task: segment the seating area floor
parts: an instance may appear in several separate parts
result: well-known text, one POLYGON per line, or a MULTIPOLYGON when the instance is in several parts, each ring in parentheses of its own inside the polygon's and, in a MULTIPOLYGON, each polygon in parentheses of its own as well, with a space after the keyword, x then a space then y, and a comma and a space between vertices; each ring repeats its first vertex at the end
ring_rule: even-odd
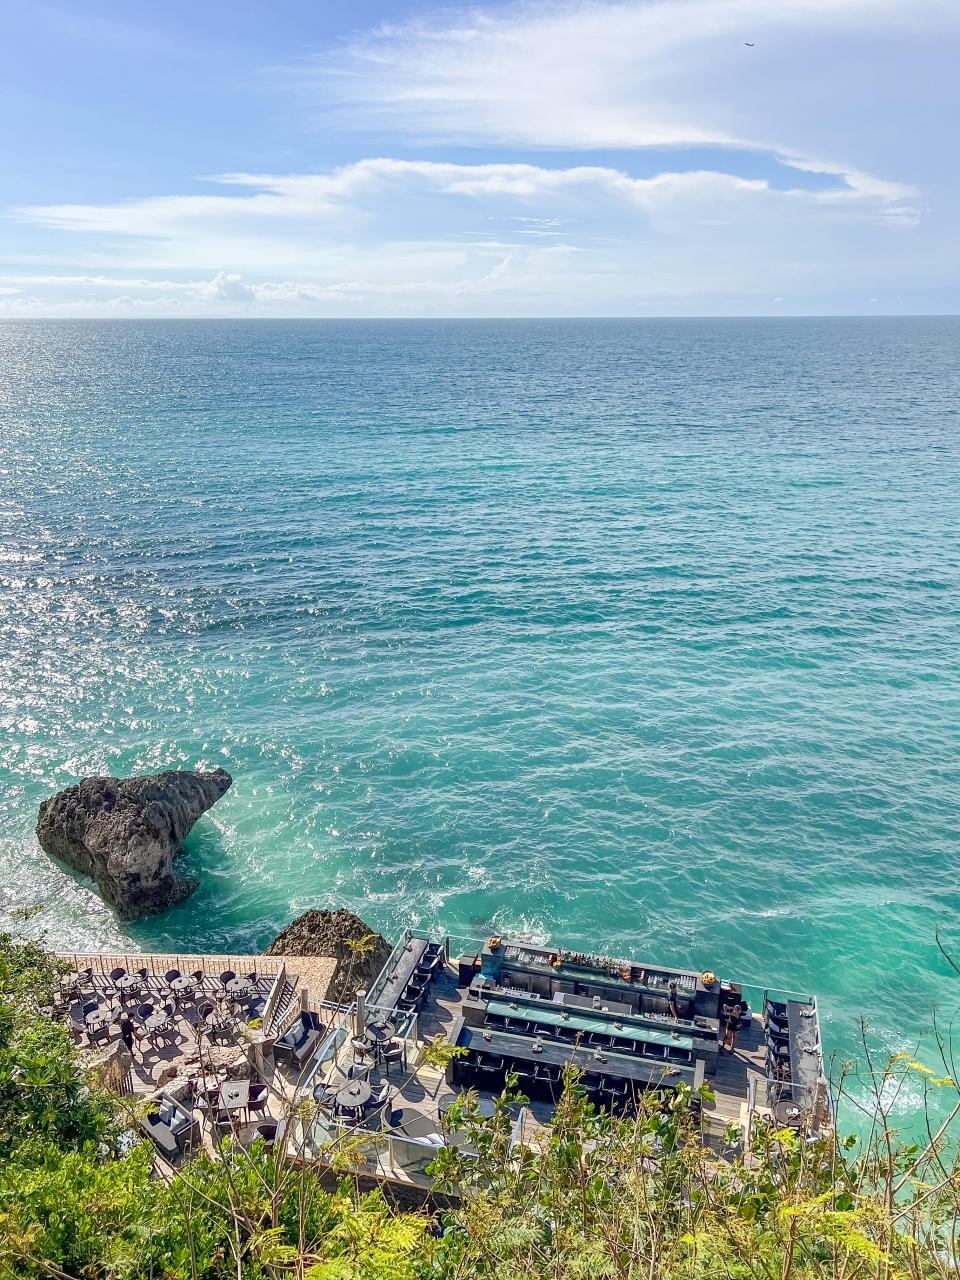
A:
MULTIPOLYGON (((141 1095, 154 1093, 174 1076, 182 1089, 190 1081, 184 1103, 201 1122, 201 1140, 208 1149, 223 1132, 231 1132, 244 1146, 255 1139, 258 1126, 282 1123, 296 1102, 321 1081, 336 1087, 346 1084, 352 1068, 369 1087, 370 1102, 352 1116, 328 1114, 332 1127, 345 1131, 357 1124, 386 1136, 429 1138, 443 1132, 442 1114, 458 1093, 437 1070, 420 1060, 420 1045, 408 1043, 406 1062, 357 1061, 348 1035, 333 1059, 315 1073, 311 1062, 300 1068, 277 1063, 269 1052, 258 1057, 252 1069, 253 1082, 266 1087, 267 1098, 255 1108, 238 1107, 226 1127, 215 1128, 199 1105, 207 1090, 231 1079, 251 1075, 252 1055, 248 1028, 276 979, 277 966, 260 977, 242 1018, 235 1009, 218 1030, 207 1028, 198 1037, 200 999, 177 1001, 167 1030, 159 1035, 142 1034, 135 1046, 126 1091, 141 1095)), ((741 1032, 735 1053, 721 1055, 715 1076, 706 1078, 717 1100, 705 1108, 712 1132, 720 1135, 728 1123, 742 1124, 745 1118, 749 1069, 762 1075, 765 1050, 763 1028, 756 1017, 741 1032)), ((427 997, 418 1014, 417 1039, 421 1044, 439 1034, 450 1037, 461 1013, 465 991, 458 986, 457 968, 445 963, 428 987, 427 997)), ((417 1183, 428 1181, 419 1170, 398 1170, 393 1163, 394 1142, 389 1162, 381 1149, 373 1157, 372 1174, 417 1183)), ((204 997, 215 1003, 223 956, 202 964, 200 956, 179 958, 212 975, 204 997)), ((323 1035, 341 1023, 345 1010, 311 1001, 323 1024, 323 1035)), ((300 975, 286 972, 282 1002, 292 1011, 298 1008, 300 975)), ((552 1104, 534 1100, 525 1111, 534 1125, 548 1123, 552 1114, 552 1104)), ((148 967, 151 979, 158 978, 171 957, 128 957, 148 967)), ((249 974, 264 957, 233 958, 249 974)), ((489 1114, 494 1095, 480 1090, 480 1110, 489 1114)), ((120 1034, 114 1022, 107 1041, 116 1042, 120 1034)), ((103 1046, 89 1045, 90 1056, 102 1054, 103 1046)), ((109 969, 97 978, 101 985, 108 981, 109 969)), ((76 1020, 82 1020, 82 1010, 71 1008, 76 1020)), ((217 1007, 229 1009, 229 1001, 221 1000, 217 1007)))
MULTIPOLYGON (((766 1050, 762 1020, 755 1014, 750 1023, 741 1028, 734 1053, 721 1053, 715 1075, 705 1078, 715 1097, 715 1102, 706 1106, 705 1111, 713 1129, 724 1130, 728 1123, 743 1123, 748 1089, 748 1070, 763 1075, 766 1050)), ((455 1021, 460 1016, 465 990, 457 986, 457 970, 448 963, 431 987, 429 999, 419 1016, 420 1036, 425 1040, 439 1033, 448 1036, 455 1021)), ((534 1103, 531 1109, 540 1120, 540 1113, 549 1114, 551 1108, 546 1104, 534 1103)))

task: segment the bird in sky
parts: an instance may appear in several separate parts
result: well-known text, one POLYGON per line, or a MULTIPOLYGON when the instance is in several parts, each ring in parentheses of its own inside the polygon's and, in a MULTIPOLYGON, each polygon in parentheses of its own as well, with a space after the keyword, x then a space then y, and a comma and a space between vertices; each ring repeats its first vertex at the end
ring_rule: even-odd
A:
POLYGON ((754 44, 750 42, 745 42, 746 47, 754 47, 754 44))

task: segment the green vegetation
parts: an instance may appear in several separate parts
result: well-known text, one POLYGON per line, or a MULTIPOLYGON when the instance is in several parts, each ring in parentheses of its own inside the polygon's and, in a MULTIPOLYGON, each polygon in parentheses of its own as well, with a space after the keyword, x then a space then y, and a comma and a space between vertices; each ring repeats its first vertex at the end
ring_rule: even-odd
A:
MULTIPOLYGON (((171 1181, 156 1175, 151 1144, 129 1139, 136 1112, 117 1097, 84 1083, 68 1033, 39 1011, 51 1002, 56 969, 41 951, 0 938, 0 1272, 6 1276, 91 1277, 203 1280, 219 1277, 276 1279, 293 1274, 315 1280, 412 1280, 428 1221, 424 1215, 392 1213, 379 1193, 358 1195, 348 1179, 334 1192, 322 1189, 315 1168, 292 1166, 259 1143, 248 1153, 226 1146, 218 1156, 198 1155, 171 1181)), ((350 1145, 336 1154, 340 1165, 350 1165, 350 1145)))
POLYGON ((344 1175, 333 1189, 310 1162, 294 1164, 257 1143, 248 1153, 226 1143, 216 1156, 197 1155, 173 1177, 162 1176, 149 1144, 131 1139, 137 1113, 127 1102, 84 1081, 68 1034, 40 1011, 51 1003, 56 965, 38 949, 0 937, 0 1272, 3 1276, 133 1280, 456 1280, 577 1280, 581 1277, 615 1277, 619 1280, 931 1280, 954 1280, 960 1177, 951 1129, 957 1110, 924 1146, 900 1143, 888 1120, 902 1081, 924 1079, 931 1090, 956 1092, 950 1077, 937 1080, 907 1057, 895 1058, 875 1075, 874 1130, 863 1146, 853 1139, 810 1142, 788 1131, 763 1131, 744 1158, 731 1131, 723 1153, 703 1141, 699 1098, 678 1090, 666 1108, 653 1096, 636 1120, 594 1114, 570 1071, 553 1126, 515 1138, 516 1093, 504 1096, 491 1120, 480 1119, 474 1095, 465 1095, 447 1116, 455 1138, 434 1164, 435 1186, 451 1206, 433 1215, 396 1211, 380 1193, 360 1193, 350 1172, 355 1150, 348 1139, 326 1157, 344 1175))

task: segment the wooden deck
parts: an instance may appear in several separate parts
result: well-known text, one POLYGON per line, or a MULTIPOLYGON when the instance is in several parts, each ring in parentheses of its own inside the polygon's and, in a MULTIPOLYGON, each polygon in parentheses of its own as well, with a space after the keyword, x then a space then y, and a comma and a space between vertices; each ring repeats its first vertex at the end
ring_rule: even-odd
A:
POLYGON ((745 1120, 748 1085, 748 1070, 765 1074, 764 1066, 766 1053, 763 1026, 755 1013, 751 1023, 739 1033, 736 1049, 733 1054, 721 1053, 716 1075, 705 1079, 715 1093, 715 1104, 705 1106, 705 1112, 711 1119, 711 1128, 722 1130, 729 1123, 740 1124, 745 1120))
MULTIPOLYGON (((716 1074, 706 1077, 705 1083, 710 1086, 715 1096, 715 1102, 704 1109, 712 1131, 721 1133, 728 1123, 740 1124, 745 1120, 748 1085, 748 1070, 764 1074, 765 1047, 763 1027, 756 1013, 749 1026, 741 1029, 734 1054, 721 1053, 716 1074)), ((419 1016, 419 1038, 425 1040, 439 1033, 448 1035, 459 1013, 465 992, 457 986, 457 970, 448 964, 431 988, 429 1000, 419 1016)), ((535 1114, 544 1109, 541 1105, 533 1104, 535 1114)))

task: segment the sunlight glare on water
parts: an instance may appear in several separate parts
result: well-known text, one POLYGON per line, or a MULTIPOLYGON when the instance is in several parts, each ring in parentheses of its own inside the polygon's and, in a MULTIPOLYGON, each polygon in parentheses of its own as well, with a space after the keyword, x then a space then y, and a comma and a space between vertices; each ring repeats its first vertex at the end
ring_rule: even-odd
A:
POLYGON ((7 323, 0 326, 0 580, 3 821, 0 860, 5 908, 43 902, 30 927, 61 947, 259 949, 295 914, 311 906, 348 906, 390 937, 409 922, 475 938, 496 930, 819 993, 827 1047, 852 1053, 862 1012, 890 1047, 909 1047, 929 1029, 933 1002, 955 1002, 956 979, 935 949, 935 927, 960 943, 958 832, 960 649, 957 319, 436 322, 7 323), (87 775, 222 766, 235 786, 191 834, 185 854, 202 887, 167 915, 120 927, 95 896, 45 859, 33 834, 39 800, 87 775))

